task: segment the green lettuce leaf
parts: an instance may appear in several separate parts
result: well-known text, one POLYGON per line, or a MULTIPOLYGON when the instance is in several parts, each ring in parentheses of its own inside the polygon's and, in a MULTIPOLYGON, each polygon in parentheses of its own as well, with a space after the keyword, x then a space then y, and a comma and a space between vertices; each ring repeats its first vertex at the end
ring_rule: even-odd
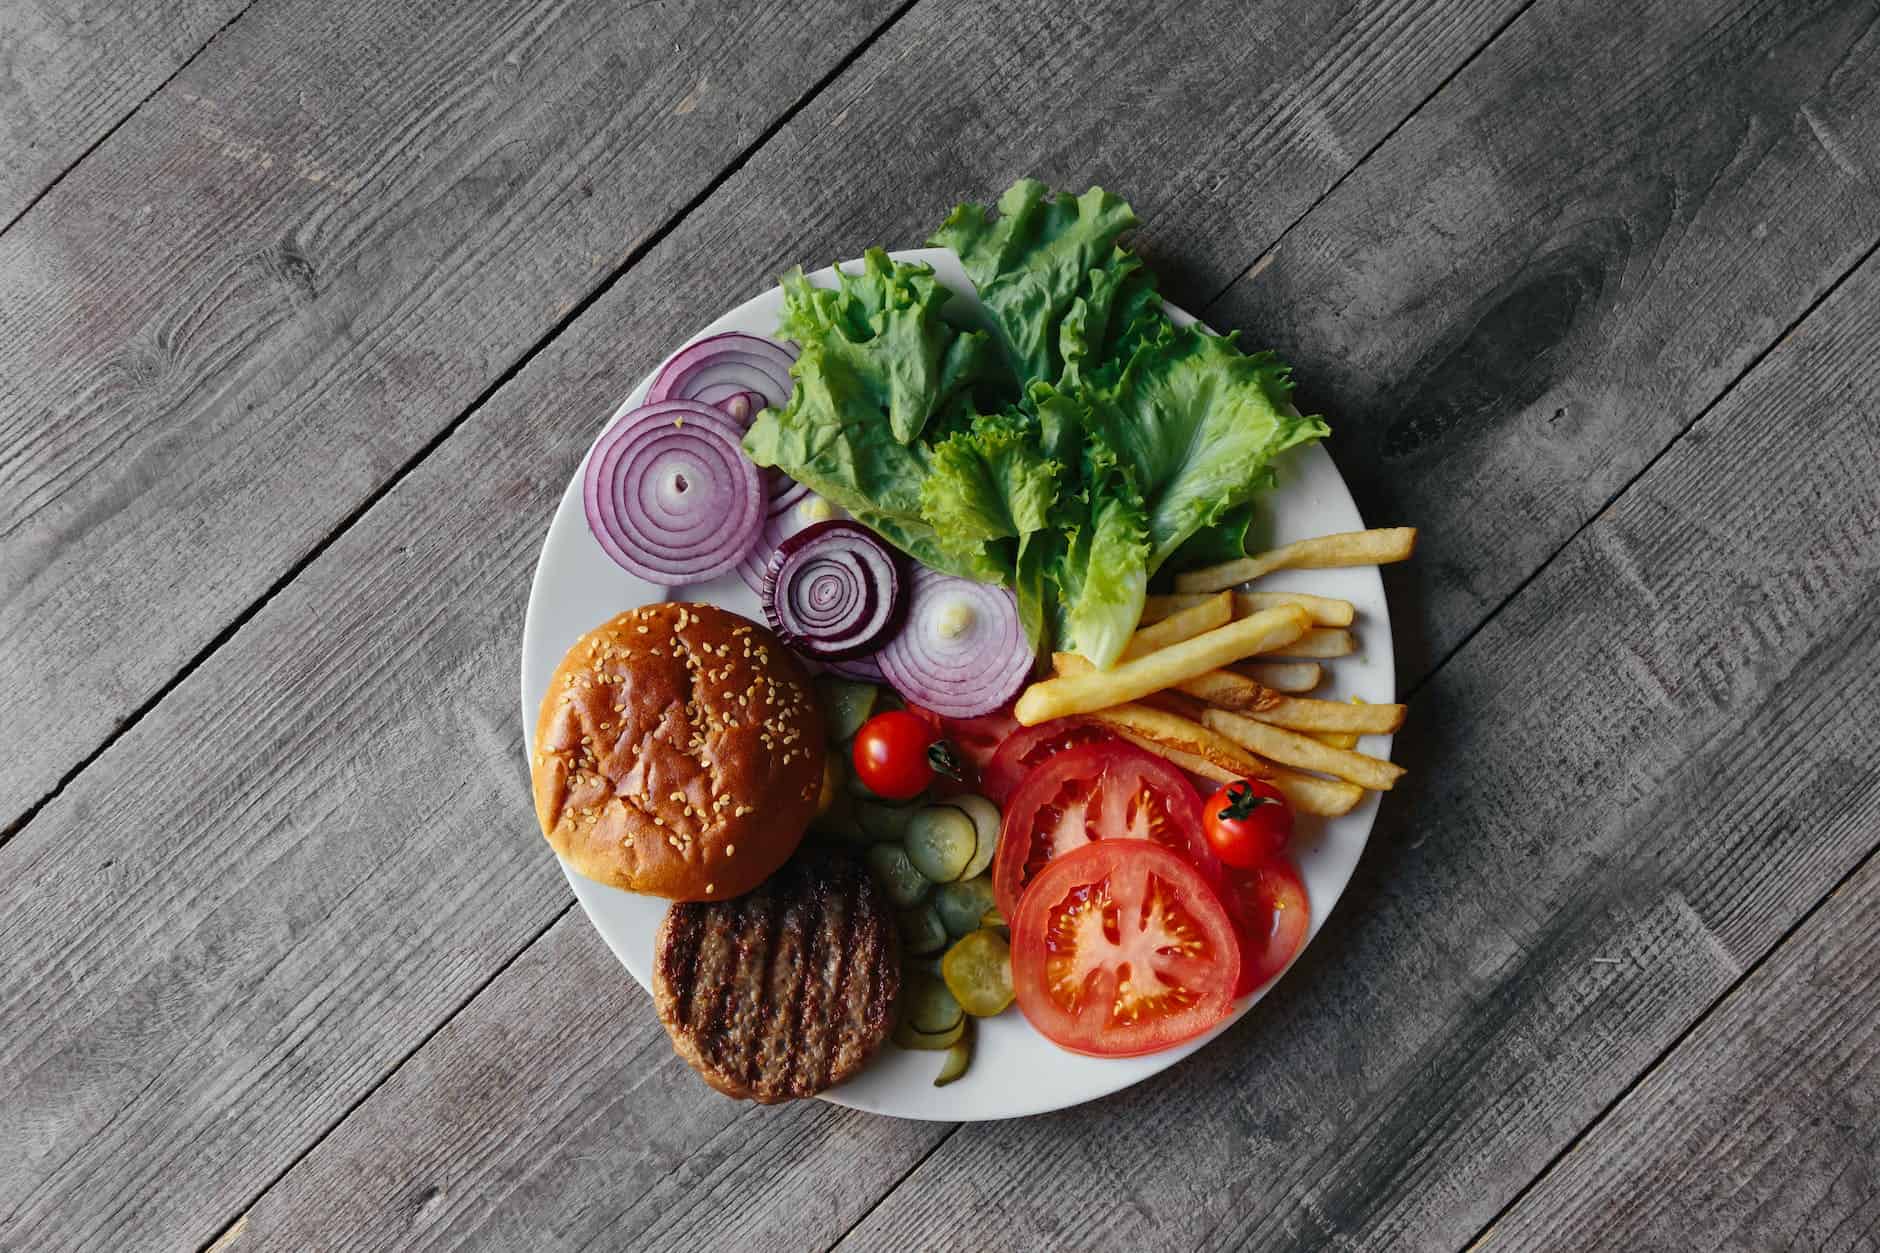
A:
POLYGON ((831 366, 868 383, 898 443, 909 444, 918 437, 932 415, 999 368, 995 348, 983 332, 962 333, 941 319, 941 310, 949 295, 930 267, 893 262, 882 249, 868 249, 860 274, 839 271, 837 289, 815 288, 799 268, 782 278, 785 306, 779 321, 779 333, 801 345, 816 344, 831 366))
POLYGON ((1040 449, 1038 420, 1013 409, 997 415, 974 417, 970 428, 947 437, 932 448, 931 475, 921 485, 923 518, 946 540, 973 543, 1022 536, 1045 527, 1058 490, 1061 465, 1044 457, 1040 449))
POLYGON ((1168 333, 1138 349, 1113 386, 1084 388, 1088 427, 1132 470, 1146 506, 1151 574, 1196 532, 1228 520, 1272 480, 1271 459, 1293 446, 1322 439, 1330 430, 1322 418, 1297 416, 1291 411, 1289 369, 1272 353, 1243 354, 1231 340, 1194 328, 1169 328, 1168 333))
POLYGON ((1133 285, 1120 276, 1093 284, 1093 277, 1126 262, 1140 271, 1135 259, 1116 247, 1117 238, 1138 223, 1128 203, 1096 187, 1077 197, 1056 196, 1037 180, 1020 179, 998 199, 996 217, 983 205, 968 203, 957 206, 929 243, 954 249, 973 282, 1011 370, 1020 382, 1060 380, 1065 364, 1062 340, 1064 323, 1080 300, 1085 304, 1084 319, 1095 327, 1081 332, 1083 343, 1101 345, 1104 326, 1120 297, 1153 281, 1141 270, 1133 285))
POLYGON ((779 329, 799 343, 792 398, 784 410, 763 410, 745 436, 745 450, 759 466, 775 466, 842 508, 918 561, 946 572, 986 581, 1010 581, 1011 555, 969 540, 943 540, 922 514, 922 487, 934 470, 933 450, 917 437, 936 411, 956 400, 985 370, 986 339, 980 333, 962 334, 939 319, 937 311, 948 295, 928 267, 894 263, 878 250, 870 250, 861 275, 843 275, 838 289, 814 289, 798 270, 784 279, 785 309, 779 329))

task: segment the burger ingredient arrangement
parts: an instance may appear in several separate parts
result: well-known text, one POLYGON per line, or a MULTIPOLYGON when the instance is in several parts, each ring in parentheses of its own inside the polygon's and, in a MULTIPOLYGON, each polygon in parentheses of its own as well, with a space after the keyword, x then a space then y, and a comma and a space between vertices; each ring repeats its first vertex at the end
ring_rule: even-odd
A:
POLYGON ((732 332, 688 344, 660 370, 645 402, 602 432, 582 470, 583 509, 596 543, 622 569, 665 588, 701 584, 733 572, 759 597, 769 629, 707 604, 661 603, 627 611, 578 640, 555 673, 537 723, 532 775, 542 831, 571 867, 602 883, 677 900, 657 934, 654 997, 676 1048, 719 1091, 766 1102, 811 1095, 856 1073, 883 1041, 944 1052, 936 1084, 969 1072, 975 1021, 1017 1006, 1034 1028, 1061 1047, 1101 1057, 1150 1053, 1205 1033, 1293 959, 1310 923, 1305 889, 1286 852, 1296 815, 1343 814, 1402 773, 1356 743, 1400 727, 1404 707, 1311 700, 1325 661, 1356 651, 1349 602, 1287 591, 1234 590, 1275 571, 1404 560, 1413 530, 1350 532, 1249 555, 1246 533, 1275 456, 1328 431, 1292 409, 1284 364, 1166 316, 1149 271, 1117 241, 1136 221, 1125 203, 1099 190, 1057 198, 1025 179, 997 203, 958 207, 931 241, 954 249, 977 290, 982 316, 949 318, 949 293, 932 271, 873 250, 831 289, 786 275, 777 340, 732 332))

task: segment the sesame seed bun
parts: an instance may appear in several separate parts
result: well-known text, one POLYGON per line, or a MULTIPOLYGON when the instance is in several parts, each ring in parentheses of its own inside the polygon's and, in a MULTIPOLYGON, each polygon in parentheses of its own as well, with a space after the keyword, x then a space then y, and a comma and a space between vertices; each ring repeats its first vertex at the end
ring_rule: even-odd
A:
POLYGON ((797 847, 820 797, 825 749, 821 715, 802 664, 764 628, 709 604, 661 603, 623 613, 576 641, 554 673, 539 716, 531 775, 537 816, 549 844, 580 873, 602 883, 677 900, 715 900, 740 895, 767 879, 797 847))

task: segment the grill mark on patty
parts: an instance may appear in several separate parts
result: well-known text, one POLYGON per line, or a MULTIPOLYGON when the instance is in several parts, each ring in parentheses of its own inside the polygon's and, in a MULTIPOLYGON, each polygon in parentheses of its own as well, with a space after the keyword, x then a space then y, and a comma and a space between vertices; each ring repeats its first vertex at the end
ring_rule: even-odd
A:
POLYGON ((812 936, 813 942, 804 967, 796 1027, 801 1046, 792 1053, 784 1080, 794 1088, 802 1087, 799 1075, 814 1087, 828 1086, 827 1059, 833 1051, 831 1046, 832 1024, 829 1020, 839 982, 827 977, 832 962, 839 962, 849 925, 848 903, 845 894, 824 888, 816 892, 822 912, 812 936))
MULTIPOLYGON (((823 894, 818 884, 799 867, 793 867, 794 886, 807 885, 808 891, 792 891, 780 928, 783 965, 772 973, 767 985, 766 1022, 778 1026, 796 1022, 813 953, 814 940, 824 921, 823 894)), ((803 1037, 789 1028, 765 1032, 765 1051, 755 1081, 775 1090, 790 1091, 791 1070, 803 1037)))

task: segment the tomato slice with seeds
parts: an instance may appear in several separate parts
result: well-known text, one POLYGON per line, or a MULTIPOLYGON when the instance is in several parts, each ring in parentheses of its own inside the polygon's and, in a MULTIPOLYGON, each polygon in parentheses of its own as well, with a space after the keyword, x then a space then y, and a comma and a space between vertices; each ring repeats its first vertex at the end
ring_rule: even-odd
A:
POLYGON ((1072 719, 1057 719, 1031 727, 1018 728, 1005 738, 982 771, 982 791, 994 802, 1003 806, 1018 788, 1029 771, 1057 752, 1083 744, 1111 741, 1116 738, 1099 724, 1072 719))
POLYGON ((1047 758, 1027 775, 1005 808, 999 845, 993 865, 994 897, 1007 918, 1013 917, 1025 886, 1054 858, 1092 841, 1108 839, 1145 839, 1176 852, 1212 884, 1219 882, 1222 869, 1202 830, 1199 795, 1179 770, 1162 759, 1122 741, 1110 740, 1065 749, 1047 758))
POLYGON ((1310 921, 1310 904, 1304 884, 1293 865, 1282 856, 1273 858, 1251 872, 1227 867, 1221 895, 1240 937, 1242 956, 1239 978, 1233 994, 1237 999, 1268 983, 1285 969, 1303 947, 1310 921))
POLYGON ((1104 838, 1054 859, 1027 887, 1012 925, 1014 991, 1021 1010, 1036 1029, 1062 1048, 1095 1056, 1132 1056, 1164 1049, 1192 1038, 1221 1022, 1231 1010, 1240 964, 1240 946, 1226 909, 1213 888, 1190 863, 1161 845, 1141 840, 1104 838))

